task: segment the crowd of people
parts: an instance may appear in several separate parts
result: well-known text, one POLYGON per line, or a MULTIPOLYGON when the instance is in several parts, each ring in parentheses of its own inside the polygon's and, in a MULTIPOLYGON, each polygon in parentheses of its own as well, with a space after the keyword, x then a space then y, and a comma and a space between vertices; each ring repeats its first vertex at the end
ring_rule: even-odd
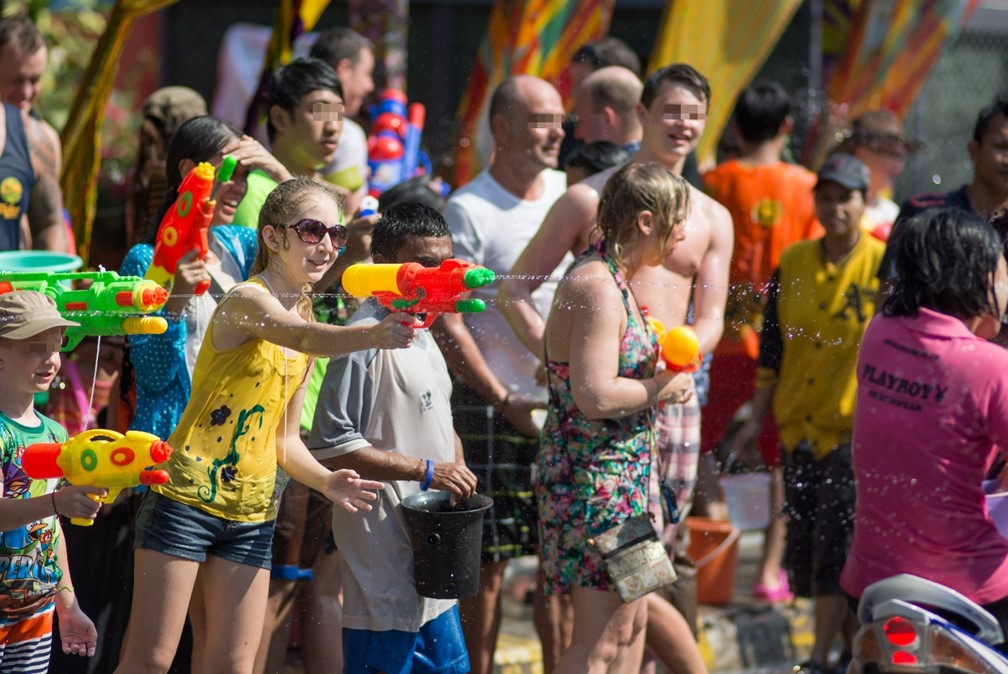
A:
MULTIPOLYGON (((174 672, 281 672, 296 624, 306 672, 492 672, 505 572, 517 557, 539 557, 532 609, 546 672, 638 674, 657 664, 676 674, 704 673, 689 572, 669 586, 625 602, 596 539, 642 516, 674 568, 689 569, 680 520, 690 512, 701 452, 731 451, 734 462, 772 472, 772 516, 752 592, 762 602, 815 599, 815 642, 800 674, 844 672, 857 622, 851 608, 870 583, 903 571, 936 580, 983 604, 1008 629, 1008 544, 987 516, 981 482, 1002 478, 1008 432, 1008 373, 1001 325, 1008 301, 1004 207, 1008 207, 1008 103, 1000 98, 979 114, 968 148, 975 175, 961 190, 894 203, 891 188, 908 154, 923 149, 887 110, 863 113, 814 172, 785 160, 794 122, 790 97, 776 82, 754 82, 739 94, 727 135, 733 155, 699 174, 693 154, 705 129, 711 86, 701 72, 681 62, 643 76, 634 52, 610 37, 575 54, 573 101, 565 102, 553 84, 532 75, 511 75, 494 88, 487 114, 494 148, 484 171, 449 195, 434 175, 413 177, 381 194, 377 213, 360 212, 368 180, 365 130, 354 120, 374 86, 375 45, 349 29, 323 31, 311 52, 274 73, 265 103, 268 147, 207 112, 200 94, 166 86, 145 101, 120 274, 142 277, 152 262, 158 226, 190 169, 234 158, 237 169, 216 191, 206 256, 183 255, 162 308, 165 333, 86 341, 66 358, 60 355, 69 321, 46 294, 25 290, 0 295, 0 460, 0 672, 174 672), (20 462, 25 446, 60 442, 88 428, 149 431, 175 448, 165 467, 171 479, 98 508, 103 489, 28 478, 20 462), (413 584, 413 547, 401 503, 427 490, 446 491, 459 503, 478 493, 492 497, 480 534, 479 592, 457 600, 421 597, 413 584), (499 281, 471 292, 487 306, 482 313, 444 313, 427 329, 414 314, 340 292, 349 265, 415 263, 432 269, 451 257, 488 268, 499 281), (664 364, 658 331, 684 325, 695 331, 702 365, 693 373, 664 364), (94 519, 90 531, 68 525, 67 518, 94 519)), ((0 210, 0 250, 73 248, 58 189, 59 153, 54 131, 31 112, 46 48, 30 20, 0 20, 0 179, 19 190, 0 210)))

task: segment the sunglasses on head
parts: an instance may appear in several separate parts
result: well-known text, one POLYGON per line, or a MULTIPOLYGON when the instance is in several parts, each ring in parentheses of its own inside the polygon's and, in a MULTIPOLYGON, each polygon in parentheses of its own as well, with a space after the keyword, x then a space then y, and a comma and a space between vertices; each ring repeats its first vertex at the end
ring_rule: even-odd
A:
POLYGON ((345 248, 348 236, 348 229, 342 224, 327 226, 319 220, 305 218, 292 225, 277 225, 277 229, 288 228, 293 229, 302 242, 308 244, 319 244, 328 233, 334 247, 340 250, 345 248))

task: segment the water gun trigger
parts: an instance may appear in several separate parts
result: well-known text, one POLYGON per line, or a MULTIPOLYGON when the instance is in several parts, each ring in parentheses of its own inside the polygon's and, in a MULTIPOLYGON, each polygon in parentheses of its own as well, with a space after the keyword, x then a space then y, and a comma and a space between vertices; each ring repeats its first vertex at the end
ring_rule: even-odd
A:
MULTIPOLYGON (((88 498, 99 504, 108 503, 112 503, 118 495, 121 489, 116 489, 115 491, 108 489, 105 497, 92 493, 86 495, 88 498)), ((70 518, 71 523, 77 526, 92 526, 95 522, 91 519, 87 518, 70 518)))

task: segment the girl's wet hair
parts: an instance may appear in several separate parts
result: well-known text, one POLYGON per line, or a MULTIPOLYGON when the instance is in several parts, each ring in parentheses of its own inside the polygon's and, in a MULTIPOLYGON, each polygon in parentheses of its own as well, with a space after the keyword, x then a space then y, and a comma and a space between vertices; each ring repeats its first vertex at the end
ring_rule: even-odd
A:
MULTIPOLYGON (((304 207, 316 199, 329 199, 337 206, 338 217, 337 222, 344 222, 345 206, 342 194, 332 185, 308 177, 296 176, 280 184, 269 193, 259 212, 257 236, 257 252, 249 275, 260 274, 272 264, 273 253, 264 242, 263 231, 266 226, 292 225, 303 217, 304 207)), ((306 285, 298 302, 299 312, 305 320, 312 320, 311 300, 307 293, 312 289, 306 285)), ((285 248, 289 246, 289 236, 298 236, 285 227, 277 232, 285 248)), ((337 223, 325 223, 329 225, 337 223)))
POLYGON ((610 254, 618 261, 622 260, 627 247, 635 241, 640 232, 636 224, 638 214, 645 209, 653 214, 660 240, 664 242, 671 234, 675 226, 686 219, 690 206, 689 188, 685 181, 658 163, 650 162, 643 163, 635 162, 621 167, 607 181, 600 196, 597 218, 597 227, 606 241, 610 254))
POLYGON ((956 208, 929 209, 900 223, 888 245, 896 247, 896 266, 898 276, 894 290, 883 306, 883 314, 891 316, 914 316, 921 307, 963 319, 970 319, 985 315, 1000 316, 1000 309, 993 291, 994 278, 999 262, 1005 255, 1005 239, 994 226, 975 213, 956 208))

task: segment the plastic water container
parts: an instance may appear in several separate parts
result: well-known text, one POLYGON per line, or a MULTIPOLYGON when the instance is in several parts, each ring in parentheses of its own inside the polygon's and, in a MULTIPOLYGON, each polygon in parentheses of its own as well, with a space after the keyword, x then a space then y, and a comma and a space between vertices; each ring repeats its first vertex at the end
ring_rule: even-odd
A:
POLYGON ((475 494, 465 501, 452 505, 449 492, 429 491, 407 496, 401 504, 405 518, 410 530, 414 559, 414 577, 417 593, 423 597, 454 599, 477 595, 479 588, 479 576, 481 556, 482 526, 484 514, 493 504, 493 500, 483 494, 475 494))
POLYGON ((25 272, 70 272, 79 269, 83 263, 82 259, 78 256, 65 253, 46 251, 17 250, 0 252, 0 271, 25 272))
POLYGON ((702 604, 715 605, 728 605, 733 597, 738 556, 740 531, 729 522, 717 521, 706 518, 690 516, 685 519, 689 534, 688 554, 696 566, 696 585, 697 601, 702 604))
POLYGON ((769 526, 771 518, 770 509, 771 474, 764 472, 725 474, 718 480, 729 511, 729 517, 733 525, 741 531, 761 530, 769 526))

